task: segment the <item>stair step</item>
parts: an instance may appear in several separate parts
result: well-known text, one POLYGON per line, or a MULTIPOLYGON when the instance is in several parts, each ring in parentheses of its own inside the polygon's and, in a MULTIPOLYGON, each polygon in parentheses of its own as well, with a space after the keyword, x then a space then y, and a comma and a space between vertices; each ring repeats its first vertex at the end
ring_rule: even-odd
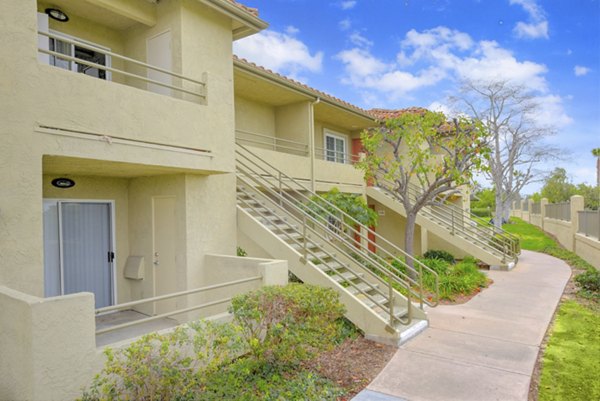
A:
MULTIPOLYGON (((307 245, 307 249, 314 249, 321 248, 323 244, 319 244, 308 241, 307 245)), ((302 243, 290 243, 289 245, 293 248, 298 251, 303 250, 304 246, 305 245, 301 242, 302 243)))
POLYGON ((331 262, 330 262, 326 265, 323 264, 319 265, 322 271, 326 272, 326 273, 333 270, 338 270, 342 268, 346 268, 347 264, 342 263, 336 260, 331 262))
POLYGON ((303 234, 299 232, 291 232, 293 233, 285 234, 279 234, 277 235, 285 241, 300 240, 303 238, 303 234))
POLYGON ((341 283, 341 282, 354 280, 358 278, 363 278, 365 274, 361 273, 355 274, 349 271, 348 271, 337 274, 336 274, 332 276, 333 280, 337 282, 337 283, 341 283))
MULTIPOLYGON (((373 300, 377 301, 380 305, 386 305, 387 303, 387 298, 380 294, 376 294, 374 295, 370 298, 367 297, 363 294, 359 294, 355 296, 362 301, 367 306, 372 309, 377 309, 381 310, 381 306, 380 308, 373 300)), ((379 313, 380 312, 376 310, 376 312, 378 312, 379 313)))
POLYGON ((314 263, 314 261, 320 262, 320 260, 325 260, 333 258, 335 258, 335 254, 331 254, 331 256, 325 252, 321 251, 319 251, 312 254, 308 255, 308 259, 312 262, 314 263))
POLYGON ((270 214, 272 215, 263 216, 265 215, 257 216, 261 221, 264 224, 268 222, 286 221, 287 220, 285 217, 281 217, 275 214, 270 214))
POLYGON ((356 287, 352 286, 348 287, 348 291, 354 295, 358 294, 362 294, 360 291, 368 292, 369 291, 379 287, 379 284, 372 284, 365 282, 361 282, 356 285, 356 287))

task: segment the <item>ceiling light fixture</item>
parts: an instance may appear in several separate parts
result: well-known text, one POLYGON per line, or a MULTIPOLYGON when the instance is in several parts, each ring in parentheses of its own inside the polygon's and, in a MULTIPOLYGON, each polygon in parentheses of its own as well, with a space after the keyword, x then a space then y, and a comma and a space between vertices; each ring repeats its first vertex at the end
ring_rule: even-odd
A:
POLYGON ((66 22, 70 19, 69 18, 64 12, 58 9, 54 8, 46 8, 44 12, 50 16, 50 18, 51 18, 60 22, 66 22))

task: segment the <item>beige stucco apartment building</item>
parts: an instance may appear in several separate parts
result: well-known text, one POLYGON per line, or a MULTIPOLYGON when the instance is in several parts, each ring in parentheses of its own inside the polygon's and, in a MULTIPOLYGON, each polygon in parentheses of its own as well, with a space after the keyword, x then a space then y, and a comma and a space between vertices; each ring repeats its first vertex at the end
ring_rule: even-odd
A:
MULTIPOLYGON (((378 115, 232 56, 232 42, 266 28, 256 11, 229 0, 4 0, 0 20, 3 43, 0 47, 0 388, 0 399, 46 400, 75 398, 102 364, 101 347, 120 338, 105 337, 110 330, 131 328, 130 316, 111 322, 112 316, 130 312, 148 324, 146 332, 201 317, 225 316, 229 296, 268 284, 286 283, 288 268, 303 280, 336 289, 349 310, 348 315, 369 337, 397 344, 426 326, 423 295, 417 288, 408 300, 350 256, 356 252, 368 260, 375 254, 402 255, 403 212, 390 198, 365 184, 361 173, 352 166, 360 149, 360 131, 375 124, 378 115), (310 219, 297 203, 333 188, 364 196, 382 218, 376 232, 356 225, 352 240, 310 219), (238 245, 251 257, 235 257, 238 245)), ((462 222, 451 235, 436 213, 419 220, 417 251, 445 247, 502 264, 502 255, 471 243, 462 222)), ((390 274, 388 263, 377 258, 372 264, 386 274, 390 274)), ((469 206, 458 198, 459 211, 469 206)))

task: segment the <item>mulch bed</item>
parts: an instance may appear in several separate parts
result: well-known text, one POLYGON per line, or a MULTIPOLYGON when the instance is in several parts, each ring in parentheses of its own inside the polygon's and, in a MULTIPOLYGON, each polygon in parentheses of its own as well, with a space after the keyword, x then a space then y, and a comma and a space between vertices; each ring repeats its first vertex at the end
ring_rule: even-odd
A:
POLYGON ((368 340, 361 336, 356 338, 347 340, 332 350, 321 354, 313 360, 305 363, 305 367, 328 379, 347 390, 346 396, 340 400, 349 400, 367 386, 387 364, 397 350, 395 346, 384 345, 368 340))

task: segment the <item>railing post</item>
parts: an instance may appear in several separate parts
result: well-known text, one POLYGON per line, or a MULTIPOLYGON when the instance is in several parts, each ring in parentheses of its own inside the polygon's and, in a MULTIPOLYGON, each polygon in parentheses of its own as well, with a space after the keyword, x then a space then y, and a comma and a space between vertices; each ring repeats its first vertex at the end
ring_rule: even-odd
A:
POLYGON ((282 205, 282 175, 281 171, 279 171, 278 176, 278 185, 279 199, 279 203, 281 207, 282 205))
POLYGON ((309 262, 308 261, 307 254, 308 256, 307 239, 307 231, 306 216, 307 215, 303 214, 303 252, 305 263, 309 262))
POLYGON ((419 279, 419 283, 420 289, 419 287, 420 307, 422 311, 423 309, 423 287, 424 289, 423 282, 423 269, 421 264, 419 264, 419 275, 420 275, 419 279))
POLYGON ((389 299, 388 306, 389 304, 390 325, 390 326, 394 327, 394 297, 392 283, 392 274, 390 269, 388 272, 388 286, 389 293, 388 295, 389 299))
POLYGON ((455 233, 455 220, 454 209, 451 209, 451 235, 454 235, 455 233))

